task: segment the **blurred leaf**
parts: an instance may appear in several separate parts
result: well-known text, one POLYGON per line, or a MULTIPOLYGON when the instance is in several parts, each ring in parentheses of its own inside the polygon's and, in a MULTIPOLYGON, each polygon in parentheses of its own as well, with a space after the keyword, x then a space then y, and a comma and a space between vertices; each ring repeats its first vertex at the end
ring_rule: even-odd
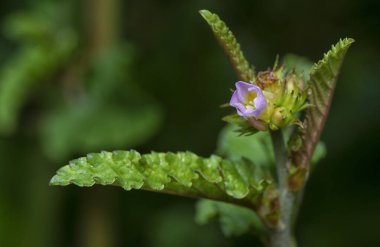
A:
MULTIPOLYGON (((133 84, 131 67, 134 60, 134 47, 125 42, 124 43, 108 47, 94 58, 91 65, 88 78, 85 83, 87 97, 92 99, 97 103, 105 104, 111 101, 127 99, 129 101, 126 107, 133 106, 133 102, 140 101, 140 102, 151 101, 146 94, 133 84)), ((149 102, 153 104, 157 102, 149 102)))
POLYGON ((12 132, 16 124, 18 112, 35 84, 40 83, 53 75, 67 60, 75 46, 75 40, 67 40, 61 43, 52 45, 51 47, 42 47, 28 46, 21 49, 0 71, 0 132, 4 134, 8 134, 12 132))
POLYGON ((168 153, 153 153, 141 155, 135 151, 117 151, 113 152, 105 152, 90 154, 85 157, 71 161, 69 165, 65 166, 58 170, 56 175, 51 180, 51 185, 63 185, 74 184, 80 186, 91 186, 95 184, 108 185, 116 185, 120 186, 126 190, 137 189, 141 189, 185 196, 205 198, 229 202, 248 207, 253 209, 258 204, 262 194, 270 181, 255 179, 252 165, 245 162, 232 162, 213 155, 209 158, 202 158, 190 152, 168 153))
POLYGON ((42 131, 42 141, 45 152, 51 158, 55 160, 60 160, 77 153, 87 152, 106 148, 134 147, 142 144, 156 132, 162 119, 161 111, 160 107, 153 105, 148 105, 136 108, 122 108, 115 106, 94 107, 90 105, 84 104, 80 105, 68 107, 55 111, 46 118, 42 131))
POLYGON ((274 167, 274 153, 269 134, 268 132, 259 132, 253 135, 247 136, 243 136, 239 135, 238 131, 239 127, 232 124, 228 124, 221 132, 218 140, 218 144, 217 153, 221 155, 229 158, 234 160, 242 158, 247 158, 256 165, 263 167, 274 167))
POLYGON ((162 110, 159 104, 134 85, 130 79, 131 47, 126 44, 109 48, 95 58, 89 73, 89 78, 85 84, 85 91, 81 94, 79 99, 62 106, 53 106, 43 121, 42 134, 42 141, 45 152, 49 157, 55 160, 61 160, 77 153, 83 153, 105 149, 131 148, 144 143, 158 130, 162 120, 162 110))
POLYGON ((147 239, 149 242, 148 246, 155 247, 199 247, 211 247, 232 246, 233 241, 229 241, 221 237, 217 228, 213 227, 199 227, 199 225, 194 222, 193 209, 189 204, 182 205, 180 204, 176 204, 169 206, 165 206, 165 208, 159 210, 154 215, 149 217, 149 224, 146 225, 147 231, 147 239))
POLYGON ((31 15, 30 16, 30 12, 18 12, 20 13, 15 13, 6 20, 6 24, 4 28, 4 31, 8 38, 16 40, 23 42, 28 41, 36 41, 40 40, 48 35, 52 29, 51 25, 55 22, 46 22, 46 18, 42 18, 31 15))
POLYGON ((301 74, 303 74, 304 78, 305 81, 309 81, 310 77, 309 73, 311 68, 313 65, 312 60, 311 62, 308 58, 299 56, 294 54, 286 54, 283 58, 283 63, 285 64, 287 68, 292 69, 294 68, 296 73, 300 75, 301 74))
POLYGON ((69 59, 77 45, 77 37, 73 30, 69 28, 62 28, 58 29, 53 25, 49 25, 56 19, 50 19, 50 15, 44 16, 44 20, 40 15, 36 21, 34 18, 33 11, 30 12, 27 18, 18 19, 18 14, 11 16, 8 25, 8 31, 19 32, 20 38, 23 42, 22 46, 15 54, 0 70, 0 133, 9 134, 14 130, 17 120, 18 113, 20 109, 35 85, 43 82, 52 77, 69 59), (20 33, 27 35, 36 32, 43 36, 41 42, 31 42, 20 33), (31 27, 23 27, 22 25, 28 26, 32 25, 44 29, 38 31, 31 27), (45 25, 40 26, 42 21, 45 25))
POLYGON ((314 152, 311 159, 311 164, 314 165, 315 165, 326 156, 326 152, 327 152, 325 144, 322 142, 320 140, 317 144, 314 152))
POLYGON ((50 43, 60 36, 61 38, 65 38, 66 33, 70 31, 70 23, 72 20, 72 7, 68 1, 62 2, 57 2, 41 1, 39 2, 33 2, 33 8, 26 10, 19 10, 15 11, 5 19, 5 25, 3 26, 3 30, 6 36, 11 39, 24 43, 33 43, 38 45, 50 43))
POLYGON ((252 230, 257 234, 261 235, 266 233, 266 229, 259 218, 254 211, 238 206, 226 203, 213 201, 209 200, 201 200, 197 202, 196 211, 196 222, 200 224, 205 224, 216 218, 218 218, 221 225, 222 232, 227 236, 239 236, 244 234, 252 230))
POLYGON ((293 158, 296 165, 300 167, 305 168, 309 166, 309 162, 311 158, 324 126, 332 100, 338 74, 345 55, 348 49, 355 40, 347 38, 339 41, 335 46, 334 45, 328 53, 324 55, 324 58, 314 65, 311 70, 310 75, 309 87, 310 92, 308 97, 310 102, 313 106, 306 110, 305 128, 302 137, 302 145, 300 149, 293 154, 293 158))
POLYGON ((230 61, 234 68, 239 78, 247 82, 255 82, 255 74, 254 70, 250 66, 243 53, 241 50, 240 45, 237 41, 235 37, 224 22, 215 14, 207 10, 201 10, 200 13, 205 20, 206 20, 220 44, 223 48, 230 61))

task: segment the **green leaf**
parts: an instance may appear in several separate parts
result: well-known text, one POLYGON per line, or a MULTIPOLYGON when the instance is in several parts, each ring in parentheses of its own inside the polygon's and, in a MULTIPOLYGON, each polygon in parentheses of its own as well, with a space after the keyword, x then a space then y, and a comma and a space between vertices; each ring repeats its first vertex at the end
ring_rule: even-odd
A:
POLYGON ((69 165, 65 166, 58 170, 56 175, 51 180, 50 185, 63 185, 74 184, 80 186, 91 186, 95 184, 121 186, 124 190, 141 189, 185 196, 205 198, 233 203, 254 209, 259 202, 261 196, 270 181, 254 179, 254 173, 253 166, 246 162, 232 162, 213 155, 209 158, 202 158, 190 152, 168 153, 158 153, 154 152, 142 155, 135 151, 116 151, 112 152, 105 152, 90 154, 84 157, 71 161, 69 165))
POLYGON ((327 152, 325 144, 323 142, 319 141, 317 144, 314 152, 311 159, 311 164, 314 165, 315 165, 326 156, 326 152, 327 152))
POLYGON ((68 28, 72 23, 74 8, 72 4, 67 1, 63 2, 40 1, 38 2, 32 2, 33 7, 28 9, 19 9, 15 11, 4 20, 4 25, 3 29, 6 36, 13 40, 25 43, 35 43, 33 44, 49 43, 59 36, 63 39, 68 29, 68 28))
POLYGON ((259 132, 253 135, 245 136, 239 135, 239 126, 232 124, 228 124, 221 132, 218 140, 218 144, 217 153, 230 159, 234 160, 238 160, 242 158, 246 158, 255 164, 261 167, 274 167, 274 157, 273 146, 272 148, 270 137, 268 132, 259 132))
POLYGON ((223 48, 238 76, 242 80, 248 82, 255 82, 255 73, 253 69, 249 64, 241 50, 240 45, 237 41, 235 37, 224 22, 215 14, 207 10, 201 10, 200 13, 205 20, 206 20, 220 44, 223 48))
MULTIPOLYGON (((187 204, 175 203, 177 204, 168 205, 149 216, 149 224, 148 228, 149 230, 146 235, 146 246, 153 247, 232 247, 225 243, 225 239, 220 237, 220 234, 215 227, 199 227, 199 225, 194 222, 194 211, 191 205, 187 204)), ((140 214, 145 214, 140 209, 140 214)), ((139 215, 135 215, 135 217, 139 217, 139 215)))
MULTIPOLYGON (((254 176, 261 178, 265 177, 268 181, 274 181, 275 167, 275 163, 274 152, 270 137, 268 132, 259 132, 253 135, 243 136, 238 133, 240 127, 233 124, 228 124, 221 132, 218 141, 217 153, 232 160, 248 159, 256 169, 254 176)), ((272 182, 270 186, 267 187, 261 198, 260 207, 256 212, 260 217, 265 225, 269 227, 276 227, 278 222, 278 209, 273 205, 277 205, 278 195, 274 182, 272 182)), ((234 213, 232 207, 226 216, 222 216, 226 211, 222 210, 219 217, 225 217, 230 218, 229 214, 239 214, 239 210, 234 213)), ((258 233, 262 232, 261 227, 258 227, 251 224, 250 228, 254 230, 258 233)))
POLYGON ((105 147, 115 149, 123 147, 128 148, 135 147, 144 143, 157 132, 162 120, 161 108, 157 105, 143 105, 135 108, 129 107, 122 107, 114 105, 96 106, 89 104, 80 104, 76 105, 69 105, 63 108, 57 109, 44 118, 41 139, 44 150, 47 156, 54 160, 59 161, 71 156, 76 153, 84 153, 96 150, 100 150, 105 147))
POLYGON ((296 73, 296 74, 301 75, 302 73, 305 81, 309 81, 310 77, 309 72, 310 74, 310 69, 312 68, 313 64, 308 58, 299 56, 294 54, 288 53, 290 54, 286 54, 283 58, 283 63, 285 64, 287 68, 292 69, 294 68, 296 73))
POLYGON ((78 44, 77 36, 72 28, 62 25, 58 25, 59 21, 65 14, 62 8, 56 8, 53 12, 43 9, 36 8, 32 11, 24 13, 17 13, 11 16, 7 19, 5 28, 7 35, 23 42, 20 49, 16 51, 13 57, 7 59, 7 63, 0 69, 0 134, 10 134, 15 128, 19 111, 30 94, 39 85, 45 81, 52 78, 69 60, 78 44), (39 24, 44 23, 44 25, 39 24))
MULTIPOLYGON (((254 167, 255 172, 252 176, 257 179, 261 179, 265 177, 268 181, 274 181, 270 171, 274 168, 274 155, 269 133, 265 132, 259 132, 253 135, 243 135, 239 134, 239 128, 241 127, 234 124, 229 124, 224 127, 219 136, 218 142, 217 153, 231 160, 247 160, 251 162, 251 166, 254 167)), ((249 213, 240 207, 211 201, 200 201, 197 210, 197 221, 203 224, 207 223, 211 218, 219 217, 223 232, 228 236, 235 236, 243 234, 252 229, 257 233, 263 234, 263 226, 254 212, 249 213)), ((259 211, 260 217, 265 219, 265 224, 271 227, 271 223, 267 219, 272 212, 267 206, 268 202, 272 200, 270 191, 273 191, 273 187, 269 186, 265 190, 266 192, 262 194, 259 211)))
POLYGON ((196 206, 196 222, 200 224, 205 224, 218 217, 221 226, 222 232, 227 236, 239 236, 244 234, 250 231, 253 231, 258 234, 261 235, 266 233, 266 227, 262 223, 260 219, 255 212, 246 208, 227 203, 219 202, 208 200, 199 200, 196 206))
POLYGON ((96 103, 103 105, 110 102, 115 102, 124 104, 127 107, 134 107, 134 104, 138 106, 145 102, 153 104, 157 104, 157 102, 151 102, 149 95, 142 91, 133 76, 133 71, 132 66, 134 59, 135 50, 133 46, 128 43, 124 42, 123 43, 110 46, 98 53, 94 57, 90 65, 89 71, 90 76, 85 78, 86 96, 91 99, 96 103))
POLYGON ((332 100, 333 95, 339 71, 346 53, 349 47, 355 40, 347 38, 339 41, 335 46, 334 45, 328 53, 323 56, 325 57, 313 66, 310 73, 309 90, 309 94, 308 98, 312 106, 306 110, 305 122, 304 124, 305 128, 302 137, 302 145, 300 149, 293 153, 293 159, 296 165, 296 166, 304 168, 308 167, 315 148, 318 142, 326 120, 332 100))
POLYGON ((56 73, 65 63, 70 56, 75 47, 76 43, 72 40, 67 42, 63 41, 62 43, 53 45, 49 47, 28 46, 24 47, 12 58, 9 61, 0 71, 0 132, 4 134, 10 134, 14 129, 16 124, 19 111, 35 85, 39 84, 56 73))
POLYGON ((100 151, 105 148, 110 149, 133 148, 144 143, 156 133, 162 121, 162 110, 159 103, 140 89, 131 78, 131 70, 130 65, 133 59, 133 51, 127 43, 105 49, 92 60, 89 76, 83 84, 83 92, 75 99, 63 105, 52 105, 49 112, 42 121, 42 144, 47 157, 57 161, 65 160, 75 154, 100 151))

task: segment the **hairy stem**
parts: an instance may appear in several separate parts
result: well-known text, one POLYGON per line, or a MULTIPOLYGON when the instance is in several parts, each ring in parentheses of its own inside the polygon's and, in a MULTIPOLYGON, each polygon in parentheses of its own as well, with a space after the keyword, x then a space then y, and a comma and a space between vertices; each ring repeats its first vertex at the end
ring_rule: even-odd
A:
POLYGON ((288 247, 292 246, 292 215, 293 211, 294 195, 288 188, 288 158, 287 151, 283 135, 281 131, 275 131, 271 133, 271 137, 275 153, 277 173, 278 189, 279 193, 280 207, 280 223, 277 229, 275 229, 271 232, 270 239, 270 247, 288 247))

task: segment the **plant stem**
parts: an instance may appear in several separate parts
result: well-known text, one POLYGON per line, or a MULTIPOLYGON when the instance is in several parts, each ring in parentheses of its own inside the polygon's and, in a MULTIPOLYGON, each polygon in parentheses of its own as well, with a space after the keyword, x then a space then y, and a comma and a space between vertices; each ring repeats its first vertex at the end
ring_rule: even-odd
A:
MULTIPOLYGON (((87 50, 85 56, 85 63, 90 66, 94 58, 114 45, 118 41, 119 31, 118 24, 121 11, 122 0, 88 0, 84 2, 84 14, 86 22, 86 31, 87 38, 86 42, 87 50)), ((108 192, 101 190, 97 190, 91 192, 83 203, 82 226, 82 232, 79 240, 80 246, 91 247, 116 246, 119 241, 116 231, 112 227, 114 222, 117 218, 114 214, 115 210, 106 210, 115 206, 115 196, 110 196, 108 192)), ((102 83, 108 83, 106 81, 102 83)))
POLYGON ((280 207, 280 223, 277 229, 273 230, 270 235, 270 247, 288 247, 292 246, 292 215, 293 211, 294 195, 288 188, 288 156, 286 147, 282 131, 271 131, 271 137, 274 149, 276 161, 277 175, 278 186, 280 207))
POLYGON ((87 22, 87 31, 89 50, 89 54, 96 55, 106 49, 113 45, 118 41, 119 35, 119 29, 118 25, 121 11, 121 7, 122 1, 118 0, 88 0, 85 2, 87 22))

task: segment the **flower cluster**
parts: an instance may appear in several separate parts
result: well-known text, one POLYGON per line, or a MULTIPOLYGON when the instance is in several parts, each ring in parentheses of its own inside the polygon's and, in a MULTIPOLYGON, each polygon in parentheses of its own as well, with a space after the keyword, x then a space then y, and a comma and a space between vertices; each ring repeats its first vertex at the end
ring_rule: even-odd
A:
POLYGON ((257 74, 254 83, 239 81, 235 83, 236 88, 230 101, 230 106, 236 108, 238 114, 231 118, 227 118, 232 122, 236 122, 246 129, 247 127, 262 131, 269 129, 276 130, 294 124, 302 124, 297 117, 298 113, 307 107, 306 99, 307 97, 304 87, 304 81, 302 76, 298 75, 293 71, 288 71, 283 67, 280 68, 261 72, 257 74))

